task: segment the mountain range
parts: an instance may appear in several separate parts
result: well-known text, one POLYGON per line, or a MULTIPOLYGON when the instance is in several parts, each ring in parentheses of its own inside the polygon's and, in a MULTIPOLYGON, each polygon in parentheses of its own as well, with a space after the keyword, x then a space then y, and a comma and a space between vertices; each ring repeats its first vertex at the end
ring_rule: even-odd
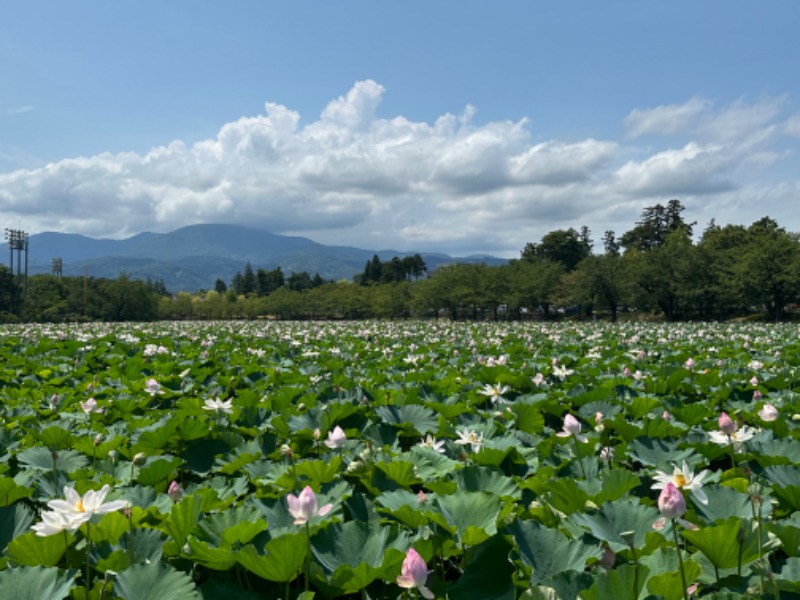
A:
MULTIPOLYGON (((346 246, 323 245, 305 237, 279 235, 263 230, 238 225, 203 224, 184 227, 168 233, 144 232, 122 240, 92 238, 78 234, 47 232, 30 235, 28 249, 28 274, 51 273, 53 258, 61 258, 63 276, 81 276, 85 273, 92 277, 115 278, 124 272, 132 278, 162 280, 170 292, 213 289, 217 278, 229 285, 236 272, 243 272, 248 261, 254 270, 261 268, 269 270, 279 267, 287 274, 305 271, 312 275, 316 273, 328 280, 352 279, 354 275, 363 272, 366 262, 376 255, 383 261, 416 253, 387 250, 369 250, 346 246)), ((446 254, 420 252, 430 273, 441 265, 451 263, 485 263, 489 265, 504 264, 507 260, 490 256, 452 257, 446 254)), ((10 256, 7 243, 0 246, 0 256, 10 256)), ((15 253, 13 269, 17 269, 15 253)))

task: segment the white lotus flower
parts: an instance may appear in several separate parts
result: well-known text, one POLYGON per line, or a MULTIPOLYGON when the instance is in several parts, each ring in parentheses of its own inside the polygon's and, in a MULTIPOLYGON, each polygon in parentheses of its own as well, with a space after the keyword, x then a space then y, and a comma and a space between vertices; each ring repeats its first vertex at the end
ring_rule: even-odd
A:
POLYGON ((493 386, 489 384, 485 384, 483 389, 478 392, 480 394, 489 397, 493 403, 498 404, 507 403, 507 400, 502 396, 510 390, 510 386, 497 384, 498 385, 493 386))
POLYGON ((702 504, 708 504, 708 497, 702 489, 703 484, 703 480, 708 473, 708 470, 703 470, 695 475, 684 459, 681 469, 673 463, 674 469, 672 475, 658 470, 654 478, 657 481, 651 487, 651 489, 662 490, 670 483, 681 489, 688 490, 696 501, 702 504))
POLYGON ((418 445, 422 447, 430 448, 441 454, 445 453, 444 444, 446 443, 443 441, 437 441, 436 438, 429 434, 428 434, 425 439, 420 441, 418 445))
POLYGON ((78 517, 68 514, 52 510, 43 512, 41 515, 42 520, 30 528, 35 531, 37 536, 44 537, 54 535, 63 531, 76 531, 84 521, 83 517, 78 517))
MULTIPOLYGON (((53 511, 62 515, 76 528, 81 524, 88 521, 96 514, 104 514, 127 508, 128 502, 124 500, 118 500, 106 503, 104 501, 107 494, 110 490, 110 486, 106 484, 99 490, 89 490, 82 497, 74 488, 64 487, 65 499, 56 499, 48 501, 48 505, 53 511)), ((51 525, 55 523, 54 517, 49 519, 51 525)))
POLYGON ((232 414, 232 400, 221 401, 217 398, 205 400, 203 408, 205 410, 209 410, 218 412, 223 412, 227 414, 232 414))
POLYGON ((478 434, 477 432, 466 429, 461 431, 456 432, 459 437, 460 438, 454 442, 460 445, 470 445, 473 452, 478 452, 483 444, 483 433, 478 434))

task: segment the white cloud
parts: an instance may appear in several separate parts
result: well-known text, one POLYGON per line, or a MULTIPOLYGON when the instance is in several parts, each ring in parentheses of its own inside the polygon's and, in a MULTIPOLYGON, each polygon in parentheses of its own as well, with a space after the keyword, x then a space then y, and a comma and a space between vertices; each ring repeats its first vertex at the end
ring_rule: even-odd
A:
POLYGON ((664 105, 649 109, 635 109, 624 120, 628 136, 632 138, 652 134, 671 134, 683 132, 694 125, 711 107, 711 103, 707 100, 699 98, 693 98, 683 104, 664 105))
POLYGON ((141 155, 136 153, 106 154, 61 160, 43 167, 0 174, 0 216, 17 219, 27 231, 60 230, 102 237, 122 237, 145 230, 164 231, 199 222, 241 223, 281 233, 307 235, 320 242, 399 250, 488 251, 514 256, 527 243, 556 228, 591 226, 598 239, 605 228, 620 233, 632 227, 643 207, 677 197, 703 215, 742 206, 746 193, 757 199, 766 213, 772 197, 783 214, 770 215, 783 224, 782 218, 794 219, 783 200, 798 180, 759 184, 759 174, 780 161, 796 160, 791 150, 800 129, 798 115, 783 115, 786 99, 778 98, 745 105, 741 100, 717 110, 710 101, 695 97, 684 104, 633 110, 625 121, 630 138, 626 142, 594 139, 533 141, 528 120, 475 123, 475 109, 468 105, 461 115, 444 114, 432 123, 411 121, 403 116, 380 117, 378 111, 385 89, 374 81, 363 81, 328 104, 317 119, 301 127, 301 115, 285 106, 266 102, 264 113, 224 124, 215 137, 188 146, 179 140, 141 155), (637 146, 637 139, 646 134, 651 145, 664 133, 670 137, 658 146, 637 146))

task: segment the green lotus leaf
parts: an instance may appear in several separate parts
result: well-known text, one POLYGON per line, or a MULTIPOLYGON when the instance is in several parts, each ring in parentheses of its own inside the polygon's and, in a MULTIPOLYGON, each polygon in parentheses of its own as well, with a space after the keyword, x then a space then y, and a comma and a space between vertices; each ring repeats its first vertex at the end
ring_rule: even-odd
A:
POLYGON ((172 567, 159 562, 154 564, 135 564, 118 574, 114 583, 114 593, 123 600, 163 600, 167 598, 171 600, 199 600, 201 596, 190 576, 172 567))
POLYGON ((548 528, 534 521, 517 521, 507 528, 517 543, 519 554, 525 564, 532 567, 531 586, 537 586, 557 574, 570 571, 582 572, 591 558, 599 559, 602 553, 598 544, 585 542, 582 538, 571 539, 555 529, 548 528))
POLYGON ((72 435, 67 429, 57 426, 51 426, 43 429, 37 433, 37 441, 46 447, 56 450, 62 450, 67 448, 71 445, 72 439, 72 435))
POLYGON ((603 504, 599 512, 595 513, 577 512, 570 517, 572 521, 588 529, 594 537, 607 543, 612 550, 618 552, 629 548, 629 541, 632 541, 634 548, 639 549, 645 544, 645 535, 652 531, 652 525, 660 517, 658 512, 654 507, 641 505, 638 500, 633 498, 627 498, 603 504))
POLYGON ((497 522, 502 506, 502 501, 498 496, 485 492, 458 492, 448 496, 437 496, 436 502, 445 526, 456 534, 460 543, 469 546, 477 545, 497 533, 497 522))
MULTIPOLYGON (((647 588, 650 593, 668 600, 682 600, 684 596, 679 570, 678 558, 673 546, 666 548, 662 548, 651 554, 643 556, 640 560, 641 564, 649 569, 649 577, 647 581, 647 588)), ((690 559, 685 552, 683 558, 684 573, 688 586, 697 581, 702 571, 701 565, 690 559)))
POLYGON ((413 463, 420 478, 425 481, 429 481, 438 479, 448 475, 455 471, 459 465, 458 461, 453 460, 446 456, 437 452, 431 448, 423 447, 416 445, 410 451, 401 455, 400 458, 413 463))
POLYGON ((682 530, 681 535, 703 554, 712 564, 717 569, 726 569, 748 564, 759 557, 759 552, 757 534, 749 529, 749 522, 744 522, 736 517, 732 517, 718 525, 706 527, 699 530, 682 530))
POLYGON ((297 533, 285 535, 269 540, 260 554, 253 545, 249 544, 236 553, 236 559, 243 566, 258 576, 268 581, 281 582, 291 581, 296 577, 304 563, 308 552, 308 544, 304 530, 297 533))
POLYGON ((34 521, 35 516, 32 510, 23 504, 19 503, 11 506, 0 507, 0 553, 5 550, 8 544, 14 539, 20 536, 29 530, 34 521))
POLYGON ((11 505, 18 499, 30 496, 32 492, 32 488, 20 484, 12 478, 2 477, 0 480, 0 507, 7 507, 11 505))
POLYGON ((56 566, 72 541, 72 536, 68 534, 64 535, 60 534, 44 537, 37 536, 35 532, 30 531, 14 538, 8 545, 5 554, 10 560, 19 565, 52 567, 56 566))
POLYGON ((394 460, 390 462, 380 462, 374 465, 374 469, 372 477, 372 483, 377 489, 382 490, 389 491, 400 488, 409 488, 414 485, 422 484, 422 480, 417 476, 414 464, 410 462, 399 460, 394 460))
POLYGON ((794 513, 790 518, 779 521, 773 521, 766 524, 767 529, 780 539, 782 550, 790 557, 800 557, 800 514, 794 513))
POLYGON ((505 497, 517 499, 521 498, 521 491, 514 480, 497 471, 480 466, 468 466, 454 474, 453 479, 461 490, 469 492, 475 492, 484 491, 495 494, 501 497, 505 497))
POLYGON ((165 492, 171 480, 175 478, 177 470, 182 464, 183 460, 177 457, 163 455, 155 457, 148 457, 146 464, 139 469, 136 479, 141 485, 152 487, 158 492, 165 492))
POLYGON ((131 564, 136 563, 143 563, 150 564, 158 562, 161 558, 163 548, 166 538, 162 532, 156 529, 144 528, 136 528, 123 534, 120 538, 116 546, 124 550, 131 564))
POLYGON ((166 415, 153 424, 143 427, 134 430, 131 436, 131 446, 133 452, 139 452, 154 453, 170 445, 177 437, 176 430, 181 421, 178 419, 169 415, 166 415))
POLYGON ((517 401, 511 406, 511 410, 514 415, 514 425, 516 429, 530 434, 541 433, 545 427, 545 420, 540 410, 533 405, 517 401))
POLYGON ((779 572, 774 575, 775 580, 778 584, 781 591, 788 591, 796 594, 800 592, 800 558, 796 557, 789 557, 779 572))
POLYGON ((266 529, 267 525, 260 512, 257 508, 250 506, 238 506, 204 516, 197 526, 197 539, 219 548, 246 544, 266 529))
POLYGON ((429 520, 425 510, 425 506, 420 504, 418 495, 406 490, 400 489, 394 491, 384 492, 375 498, 375 502, 380 505, 379 512, 390 515, 411 529, 415 530, 427 524, 429 520))
POLYGON ((400 428, 408 435, 415 435, 419 436, 438 431, 438 422, 436 418, 436 414, 431 410, 423 406, 411 404, 400 406, 389 405, 387 406, 380 406, 375 409, 375 414, 385 422, 400 428))
POLYGON ((515 589, 512 578, 515 568, 509 556, 513 548, 503 535, 498 534, 491 537, 471 550, 468 563, 463 573, 454 586, 448 590, 447 597, 453 600, 483 600, 490 598, 497 600, 515 600, 515 589))
POLYGON ((589 495, 581 489, 575 479, 566 477, 552 480, 548 482, 545 494, 546 501, 550 504, 557 510, 568 515, 584 510, 589 499, 589 495))
POLYGON ((234 550, 228 545, 221 547, 213 547, 206 542, 193 537, 188 537, 187 544, 190 550, 185 554, 191 560, 213 570, 222 571, 226 571, 232 568, 237 562, 237 557, 234 550))
MULTIPOLYGON (((708 504, 703 504, 698 502, 694 502, 695 511, 702 515, 707 523, 711 524, 734 517, 745 519, 752 518, 753 510, 751 499, 749 495, 737 491, 729 486, 711 485, 702 487, 708 498, 708 504)), ((771 511, 771 505, 768 499, 761 504, 762 516, 767 519, 771 511)))
POLYGON ((88 460, 81 454, 73 450, 52 451, 46 447, 38 446, 34 446, 21 451, 17 456, 18 461, 35 469, 49 471, 56 470, 68 473, 79 470, 88 464, 88 460))
POLYGON ((628 453, 630 457, 647 466, 651 466, 666 472, 671 472, 674 464, 681 464, 684 459, 691 465, 698 461, 693 460, 694 452, 691 448, 687 449, 678 449, 678 444, 674 442, 667 442, 663 440, 643 437, 633 440, 628 446, 628 453))
POLYGON ((622 565, 610 571, 598 574, 592 586, 581 594, 582 600, 607 600, 613 598, 624 598, 632 600, 636 600, 642 597, 649 570, 644 565, 622 565))
POLYGON ((192 533, 200 518, 204 502, 203 497, 199 494, 192 494, 184 498, 173 506, 170 516, 164 526, 164 530, 169 534, 179 547, 182 547, 190 533, 192 533))
POLYGON ((306 460, 298 463, 289 471, 293 471, 294 475, 299 478, 303 477, 307 478, 314 488, 331 482, 339 475, 342 462, 341 456, 335 456, 327 460, 306 460))
POLYGON ((0 588, 3 597, 16 600, 61 600, 69 595, 79 572, 75 570, 66 571, 54 568, 47 568, 40 566, 28 566, 6 569, 0 573, 0 588))

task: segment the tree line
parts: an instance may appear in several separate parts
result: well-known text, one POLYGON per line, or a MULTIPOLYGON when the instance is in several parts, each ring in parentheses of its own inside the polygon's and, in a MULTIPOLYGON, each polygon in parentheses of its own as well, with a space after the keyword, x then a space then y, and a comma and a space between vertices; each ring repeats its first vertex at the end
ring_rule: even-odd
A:
POLYGON ((582 318, 652 318, 664 320, 725 320, 754 314, 777 320, 787 318, 786 309, 800 303, 800 235, 787 231, 768 216, 747 226, 710 223, 694 242, 695 223, 687 223, 682 215, 684 208, 678 199, 666 203, 647 207, 630 230, 617 237, 614 231, 603 232, 602 251, 596 251, 589 227, 550 231, 540 241, 527 243, 518 257, 499 267, 482 264, 448 264, 429 273, 420 255, 381 261, 376 254, 351 281, 328 281, 306 272, 284 275, 281 269, 255 269, 249 264, 227 284, 219 279, 213 290, 170 295, 161 282, 135 281, 122 274, 117 280, 61 278, 45 275, 31 276, 27 295, 23 298, 8 269, 0 266, 0 309, 7 319, 38 321, 92 320, 382 318, 521 319, 551 319, 567 314, 582 318))

